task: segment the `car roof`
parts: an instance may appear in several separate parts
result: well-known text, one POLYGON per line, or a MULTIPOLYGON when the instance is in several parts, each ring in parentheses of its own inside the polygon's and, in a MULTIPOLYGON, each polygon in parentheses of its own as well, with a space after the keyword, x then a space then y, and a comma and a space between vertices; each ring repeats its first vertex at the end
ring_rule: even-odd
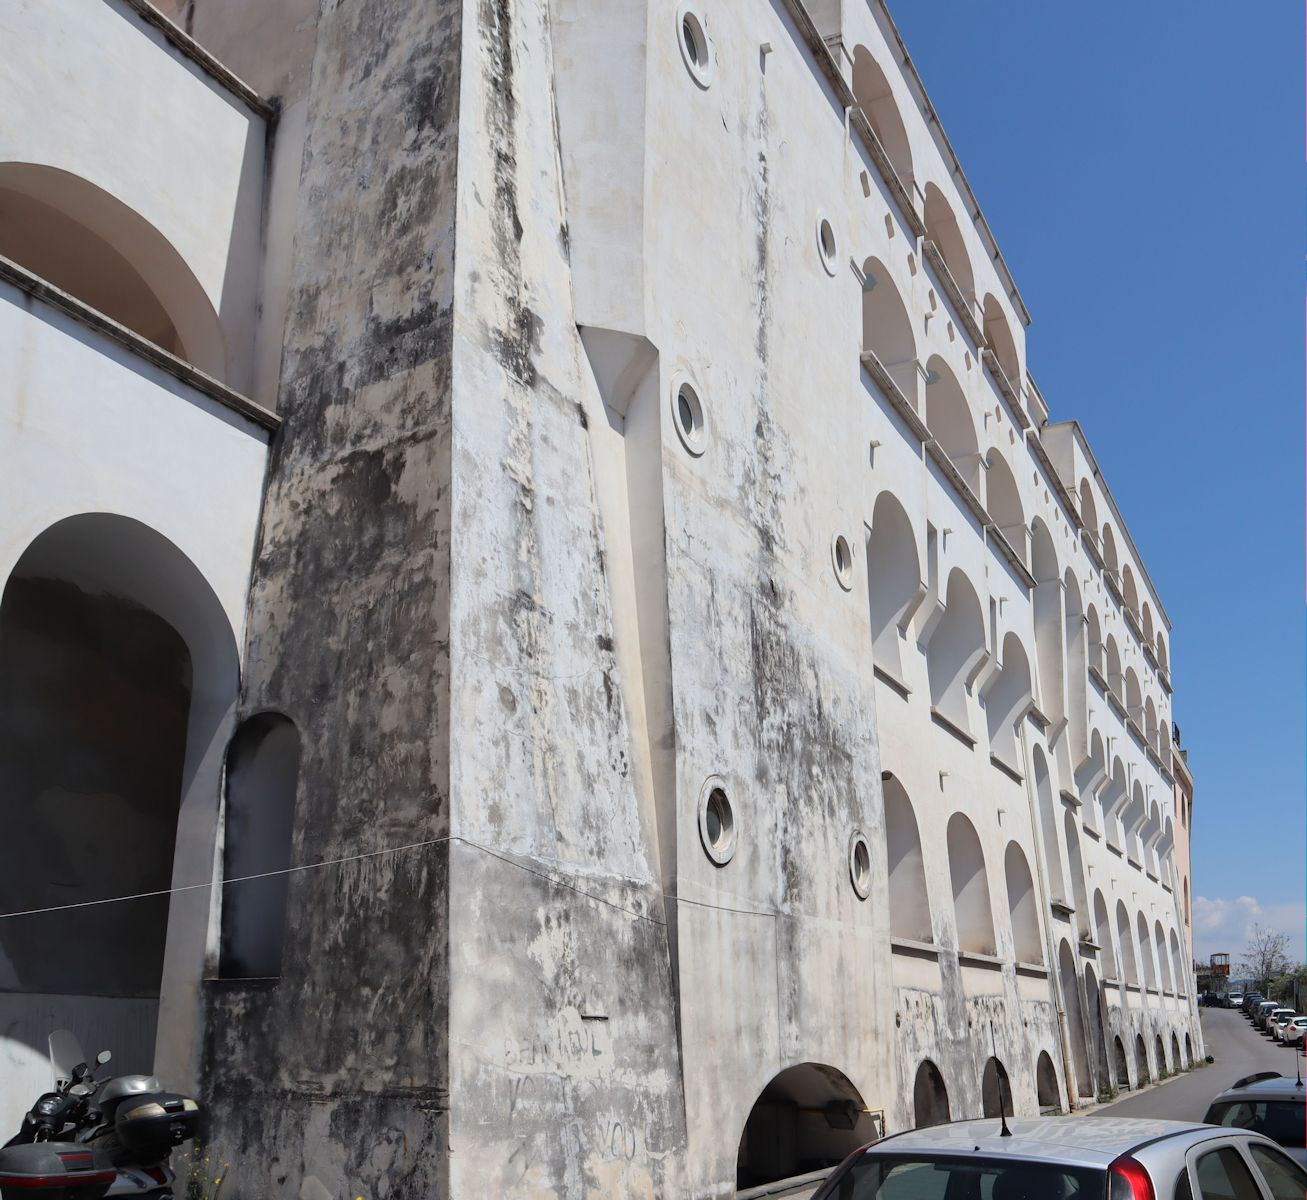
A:
POLYGON ((1241 1081, 1214 1098, 1213 1102, 1247 1098, 1266 1099, 1276 1098, 1300 1102, 1307 1100, 1307 1086, 1298 1083, 1296 1078, 1277 1077, 1250 1080, 1245 1083, 1241 1081))
POLYGON ((868 1147, 867 1154, 931 1153, 1012 1157, 1028 1160, 1045 1159, 1062 1163, 1103 1168, 1123 1154, 1160 1139, 1187 1134, 1218 1135, 1230 1132, 1191 1122, 1146 1119, 1072 1116, 1068 1117, 1014 1118, 1007 1122, 1011 1137, 1001 1137, 1002 1123, 994 1118, 956 1122, 892 1135, 868 1147))

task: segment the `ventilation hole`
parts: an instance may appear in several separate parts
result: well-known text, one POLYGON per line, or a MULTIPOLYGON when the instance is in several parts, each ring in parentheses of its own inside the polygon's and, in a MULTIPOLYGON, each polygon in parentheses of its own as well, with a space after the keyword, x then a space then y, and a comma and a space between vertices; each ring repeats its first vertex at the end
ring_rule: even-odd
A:
POLYGON ((853 558, 850 546, 843 534, 836 534, 832 542, 831 552, 833 568, 840 586, 846 590, 851 589, 853 572, 853 558))
POLYGON ((682 379, 674 384, 672 395, 672 416, 679 438, 690 453, 697 456, 703 452, 706 444, 705 418, 703 406, 696 388, 687 380, 682 379))
POLYGON ((849 860, 850 881, 859 898, 865 900, 869 897, 871 882, 871 857, 868 841, 862 833, 856 831, 851 840, 849 860))
POLYGON ((678 31, 681 54, 686 66, 697 83, 706 89, 712 81, 713 67, 713 56, 702 18, 688 4, 681 7, 678 31))
POLYGON ((829 275, 834 275, 836 267, 837 244, 833 228, 827 218, 821 217, 818 222, 817 229, 817 239, 819 252, 823 266, 829 275))
POLYGON ((706 853, 713 862, 719 866, 727 864, 733 855, 735 844, 735 822, 733 809, 723 782, 715 777, 705 784, 699 809, 698 820, 700 836, 706 853))

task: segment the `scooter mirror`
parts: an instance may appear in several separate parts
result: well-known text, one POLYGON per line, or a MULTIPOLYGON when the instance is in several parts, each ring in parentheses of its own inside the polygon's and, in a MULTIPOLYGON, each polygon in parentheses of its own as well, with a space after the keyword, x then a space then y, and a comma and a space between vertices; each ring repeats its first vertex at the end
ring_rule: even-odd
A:
POLYGON ((103 1066, 112 1060, 112 1053, 108 1050, 103 1050, 97 1055, 96 1059, 97 1065, 103 1066))
POLYGON ((91 1072, 87 1063, 83 1062, 73 1068, 72 1079, 74 1083, 79 1083, 91 1072))

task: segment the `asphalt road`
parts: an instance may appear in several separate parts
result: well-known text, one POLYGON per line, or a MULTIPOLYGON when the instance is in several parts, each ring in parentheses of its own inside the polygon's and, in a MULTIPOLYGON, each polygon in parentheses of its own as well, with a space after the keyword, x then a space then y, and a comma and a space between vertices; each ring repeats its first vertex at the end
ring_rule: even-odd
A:
POLYGON ((1145 1117, 1181 1120, 1201 1120, 1211 1100, 1241 1077, 1257 1071, 1276 1071, 1290 1078, 1295 1078, 1295 1051, 1262 1035, 1240 1011, 1215 1008, 1199 1009, 1207 1052, 1216 1060, 1137 1094, 1130 1095, 1112 1104, 1093 1108, 1088 1116, 1145 1117))

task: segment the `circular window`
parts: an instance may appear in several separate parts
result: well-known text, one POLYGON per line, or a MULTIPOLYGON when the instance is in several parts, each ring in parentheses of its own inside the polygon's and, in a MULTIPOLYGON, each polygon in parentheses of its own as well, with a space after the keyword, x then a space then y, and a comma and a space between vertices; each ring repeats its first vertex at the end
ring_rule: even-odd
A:
POLYGON ((851 548, 846 538, 841 534, 836 534, 832 540, 831 547, 832 565, 837 579, 841 587, 846 591, 851 589, 853 580, 853 557, 851 548))
POLYGON ((823 266, 829 275, 834 276, 836 271, 837 244, 833 228, 829 220, 824 216, 819 218, 817 226, 817 240, 819 252, 823 266))
POLYGON ((682 443, 689 452, 696 456, 701 455, 706 447, 706 432, 704 411, 698 390, 690 380, 681 374, 673 379, 671 394, 672 419, 682 443))
POLYGON ((856 830, 851 837, 849 849, 849 868, 851 884, 859 898, 865 900, 869 897, 871 882, 871 856, 868 840, 862 832, 856 830))
POLYGON ((680 5, 677 13, 678 39, 683 60, 691 75, 699 86, 706 88, 712 83, 714 64, 712 46, 707 34, 705 22, 695 5, 687 2, 680 5))
POLYGON ((701 841, 708 856, 716 865, 724 866, 732 859, 735 847, 735 820, 732 806, 723 780, 714 776, 706 782, 701 793, 698 815, 698 824, 701 841))

